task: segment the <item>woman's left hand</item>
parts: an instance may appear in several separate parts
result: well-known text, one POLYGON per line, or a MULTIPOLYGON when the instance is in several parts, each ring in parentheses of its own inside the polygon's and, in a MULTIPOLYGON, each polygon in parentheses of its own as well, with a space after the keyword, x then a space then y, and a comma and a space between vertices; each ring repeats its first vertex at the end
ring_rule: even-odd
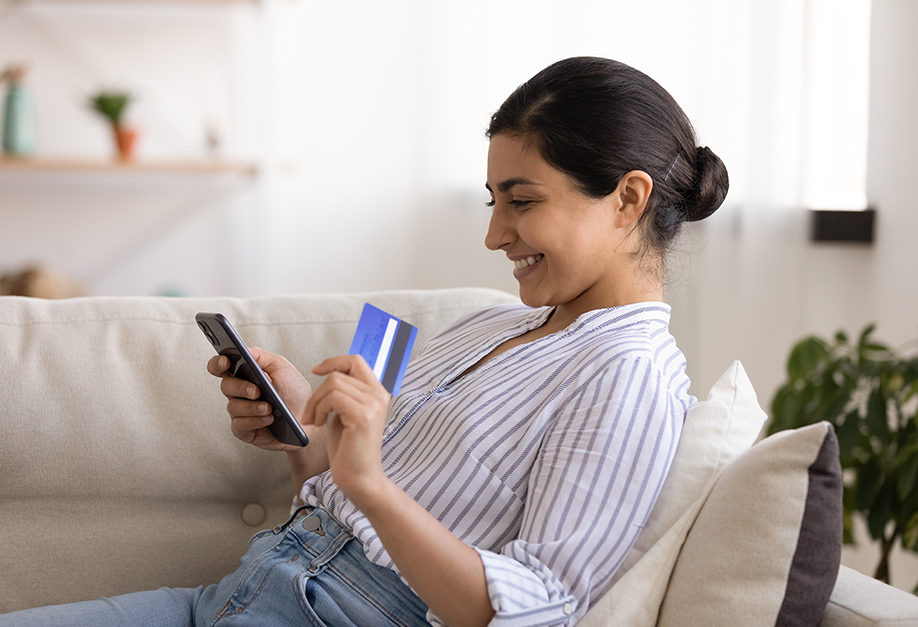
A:
POLYGON ((320 426, 327 424, 327 450, 332 475, 336 485, 356 504, 366 495, 372 495, 386 479, 381 462, 381 443, 391 396, 378 380, 363 357, 355 355, 330 358, 313 368, 313 373, 320 376, 327 375, 326 379, 311 396, 305 410, 305 422, 320 426))

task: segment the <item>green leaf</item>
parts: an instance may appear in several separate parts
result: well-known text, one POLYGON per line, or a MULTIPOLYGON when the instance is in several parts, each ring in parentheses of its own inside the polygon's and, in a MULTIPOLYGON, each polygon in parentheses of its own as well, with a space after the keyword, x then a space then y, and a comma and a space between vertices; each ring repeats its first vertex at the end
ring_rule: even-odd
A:
POLYGON ((894 489, 891 482, 886 481, 881 487, 867 516, 867 524, 871 537, 875 540, 880 540, 884 538, 887 524, 894 516, 894 489))
POLYGON ((858 344, 859 347, 863 347, 867 342, 869 337, 873 332, 876 328, 876 323, 870 323, 863 329, 859 337, 858 344))
POLYGON ((867 408, 866 424, 869 431, 870 435, 878 437, 884 446, 888 445, 890 441, 890 431, 887 413, 886 400, 879 388, 875 388, 871 393, 868 401, 867 408))
POLYGON ((101 92, 89 98, 89 105, 98 112, 108 119, 113 124, 118 125, 126 107, 131 100, 131 95, 126 92, 101 92))
POLYGON ((897 494, 901 502, 905 501, 910 494, 915 489, 916 478, 918 478, 918 455, 913 454, 916 449, 912 448, 911 453, 907 458, 898 474, 897 485, 897 494))
POLYGON ((771 411, 772 421, 769 425, 768 430, 769 435, 786 429, 793 428, 794 398, 794 393, 789 385, 785 385, 778 390, 772 402, 771 411))
POLYGON ((849 509, 845 509, 843 512, 843 544, 854 545, 856 544, 853 531, 853 520, 849 509))
POLYGON ((824 420, 837 424, 844 410, 850 401, 851 395, 851 391, 843 387, 837 387, 824 395, 820 405, 814 413, 812 422, 818 422, 824 420))
POLYGON ((914 551, 918 550, 918 512, 917 512, 911 516, 911 517, 907 523, 904 532, 902 540, 902 544, 904 548, 914 551))
POLYGON ((871 457, 859 467, 855 466, 857 477, 855 496, 855 509, 866 512, 872 509, 877 496, 885 478, 879 459, 875 457, 871 457))
POLYGON ((824 341, 816 337, 808 337, 799 342, 793 349, 789 358, 787 368, 790 380, 800 380, 812 375, 819 367, 824 362, 830 357, 830 350, 824 341))
POLYGON ((847 467, 851 466, 853 462, 853 458, 852 454, 854 450, 860 443, 861 438, 859 414, 856 410, 846 415, 842 424, 836 427, 836 434, 839 446, 841 463, 843 467, 847 467))

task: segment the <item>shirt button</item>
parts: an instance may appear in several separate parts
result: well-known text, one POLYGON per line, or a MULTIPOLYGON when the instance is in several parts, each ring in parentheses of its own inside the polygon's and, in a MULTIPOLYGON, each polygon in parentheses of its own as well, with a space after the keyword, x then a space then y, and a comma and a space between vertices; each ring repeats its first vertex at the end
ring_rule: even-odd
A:
POLYGON ((569 602, 564 604, 563 608, 563 612, 565 615, 569 615, 573 613, 573 605, 569 602))

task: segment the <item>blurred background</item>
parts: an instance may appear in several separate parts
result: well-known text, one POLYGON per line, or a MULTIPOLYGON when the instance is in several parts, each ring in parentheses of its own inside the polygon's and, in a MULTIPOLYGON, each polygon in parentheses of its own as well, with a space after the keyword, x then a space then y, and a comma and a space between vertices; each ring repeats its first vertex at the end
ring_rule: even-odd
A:
MULTIPOLYGON (((676 97, 696 126, 700 141, 721 156, 731 174, 731 191, 724 206, 707 221, 691 226, 669 264, 667 299, 674 307, 672 329, 688 358, 694 394, 701 397, 733 360, 741 359, 766 406, 782 380, 789 347, 804 334, 858 333, 869 321, 878 323, 876 337, 894 346, 918 336, 918 251, 912 193, 918 141, 918 3, 911 0, 485 0, 442 1, 416 0, 318 2, 314 0, 0 0, 0 71, 6 69, 4 116, 4 156, 0 163, 0 275, 38 267, 89 295, 253 296, 262 294, 469 286, 516 290, 509 261, 482 246, 489 215, 484 188, 488 117, 514 88, 551 62, 571 55, 607 55, 650 74, 676 97), (877 209, 872 242, 813 242, 811 234, 812 209, 865 210, 877 209), (89 104, 93 96, 128 94, 118 125, 137 135, 131 153, 119 157, 110 120, 89 104)), ((918 575, 912 556, 895 556, 892 583, 911 590, 918 575)), ((874 552, 866 553, 861 570, 872 572, 874 552)), ((845 561, 857 568, 861 558, 849 551, 845 561)))

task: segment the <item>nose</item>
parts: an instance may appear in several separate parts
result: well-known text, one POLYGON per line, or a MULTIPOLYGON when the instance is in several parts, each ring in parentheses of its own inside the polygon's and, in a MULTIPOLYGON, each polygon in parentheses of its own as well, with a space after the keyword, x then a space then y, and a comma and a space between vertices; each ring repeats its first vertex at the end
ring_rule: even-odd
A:
POLYGON ((515 236, 515 231, 506 218, 505 213, 499 207, 495 207, 492 212, 488 230, 484 242, 487 248, 494 251, 500 250, 511 243, 512 243, 515 236))

